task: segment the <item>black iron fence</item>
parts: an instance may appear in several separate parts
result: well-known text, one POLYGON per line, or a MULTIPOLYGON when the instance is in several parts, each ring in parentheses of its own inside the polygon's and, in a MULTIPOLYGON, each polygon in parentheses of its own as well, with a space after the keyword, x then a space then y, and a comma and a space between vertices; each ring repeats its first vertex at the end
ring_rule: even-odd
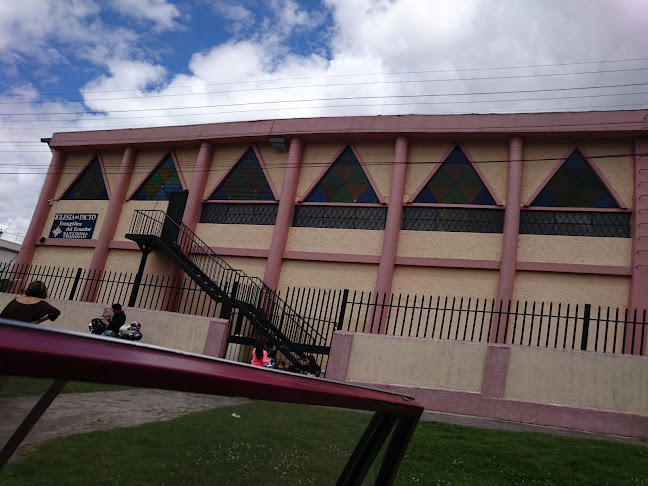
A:
MULTIPOLYGON (((409 295, 403 294, 377 298, 372 292, 304 288, 290 288, 278 294, 284 302, 314 328, 319 336, 315 356, 324 370, 334 330, 358 332, 379 332, 392 336, 487 342, 490 336, 501 334, 507 344, 613 353, 636 353, 642 344, 647 355, 648 328, 646 311, 630 313, 624 308, 576 304, 547 303, 527 301, 516 301, 505 305, 492 299, 409 295)), ((135 275, 131 273, 95 272, 79 269, 44 266, 22 267, 15 265, 0 266, 0 292, 19 293, 27 282, 38 279, 45 282, 52 298, 80 300, 85 284, 95 284, 99 288, 95 301, 108 305, 115 302, 127 302, 133 290, 135 275)), ((232 342, 241 346, 228 350, 228 359, 247 360, 254 333, 252 327, 242 315, 213 301, 189 277, 177 285, 164 276, 143 275, 136 301, 136 307, 163 311, 165 295, 174 294, 178 299, 177 310, 181 313, 209 317, 226 316, 230 318, 232 342)))

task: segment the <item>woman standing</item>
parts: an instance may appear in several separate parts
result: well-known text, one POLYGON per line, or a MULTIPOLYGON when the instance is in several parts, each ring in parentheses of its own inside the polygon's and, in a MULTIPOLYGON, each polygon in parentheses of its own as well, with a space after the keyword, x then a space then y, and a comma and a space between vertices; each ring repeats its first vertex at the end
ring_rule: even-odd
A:
POLYGON ((60 314, 59 310, 44 300, 47 296, 47 286, 41 281, 33 281, 26 288, 23 296, 17 297, 7 304, 0 314, 0 318, 10 319, 38 324, 48 319, 52 321, 56 320, 60 314))

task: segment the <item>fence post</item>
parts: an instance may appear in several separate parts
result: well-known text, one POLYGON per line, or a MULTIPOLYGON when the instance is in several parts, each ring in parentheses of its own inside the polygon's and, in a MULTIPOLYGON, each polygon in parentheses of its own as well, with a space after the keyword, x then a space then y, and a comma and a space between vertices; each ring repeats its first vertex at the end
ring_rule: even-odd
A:
POLYGON ((68 300, 74 300, 74 296, 76 292, 79 282, 81 277, 82 269, 80 266, 77 270, 75 278, 68 300))
POLYGON ((591 308, 591 304, 585 304, 584 307, 583 323, 583 327, 581 345, 581 350, 586 350, 587 346, 589 330, 591 308))
POLYGON ((346 309, 348 301, 349 289, 345 289, 343 293, 343 295, 341 303, 340 313, 337 326, 337 330, 342 330, 345 316, 346 309))
POLYGON ((133 285, 128 305, 130 307, 134 307, 136 302, 142 278, 148 255, 152 250, 153 248, 148 246, 146 243, 141 243, 140 248, 142 252, 142 255, 139 267, 133 285))

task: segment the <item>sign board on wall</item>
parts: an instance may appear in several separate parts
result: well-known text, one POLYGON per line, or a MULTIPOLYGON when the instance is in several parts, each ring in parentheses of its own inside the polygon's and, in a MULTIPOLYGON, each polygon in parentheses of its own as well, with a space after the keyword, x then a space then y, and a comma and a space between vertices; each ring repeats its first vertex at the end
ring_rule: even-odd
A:
POLYGON ((91 239, 93 234, 98 214, 96 213, 56 213, 53 222, 49 237, 52 238, 79 239, 91 239))

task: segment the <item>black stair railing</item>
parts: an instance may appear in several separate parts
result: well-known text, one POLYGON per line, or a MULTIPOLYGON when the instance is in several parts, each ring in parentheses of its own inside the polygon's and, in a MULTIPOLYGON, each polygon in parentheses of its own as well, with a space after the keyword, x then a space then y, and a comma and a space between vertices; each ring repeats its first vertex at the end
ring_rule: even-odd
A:
MULTIPOLYGON (((283 300, 258 277, 250 277, 242 271, 233 268, 196 235, 183 224, 173 220, 162 210, 136 210, 127 237, 136 241, 146 237, 156 237, 169 252, 175 253, 177 257, 183 257, 184 263, 193 271, 191 276, 199 285, 216 293, 223 299, 230 300, 232 305, 252 313, 261 320, 266 332, 272 334, 278 345, 292 351, 327 345, 326 338, 283 300)), ((303 354, 297 351, 298 355, 303 358, 303 354)))

